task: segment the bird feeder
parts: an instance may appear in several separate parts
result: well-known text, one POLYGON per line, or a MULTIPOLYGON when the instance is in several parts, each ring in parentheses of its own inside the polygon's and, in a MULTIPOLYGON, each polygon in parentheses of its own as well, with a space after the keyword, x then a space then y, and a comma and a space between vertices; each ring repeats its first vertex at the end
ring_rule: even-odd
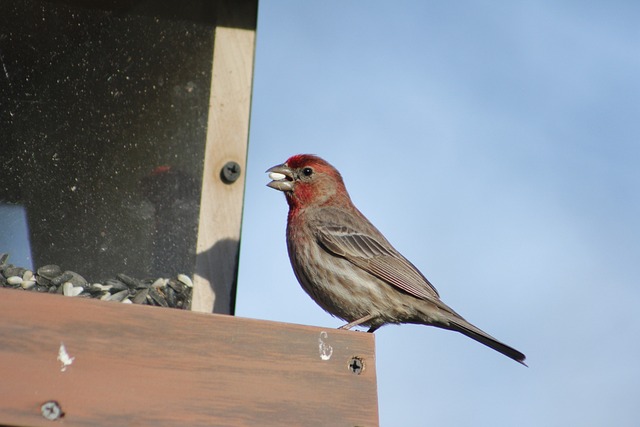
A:
POLYGON ((65 425, 164 424, 205 425, 376 425, 378 419, 373 335, 233 317, 247 148, 258 0, 158 2, 138 0, 84 0, 50 1, 22 0, 0 4, 0 154, 0 253, 25 253, 32 265, 12 265, 12 258, 0 258, 1 367, 0 396, 0 425, 48 425, 62 419, 65 425))

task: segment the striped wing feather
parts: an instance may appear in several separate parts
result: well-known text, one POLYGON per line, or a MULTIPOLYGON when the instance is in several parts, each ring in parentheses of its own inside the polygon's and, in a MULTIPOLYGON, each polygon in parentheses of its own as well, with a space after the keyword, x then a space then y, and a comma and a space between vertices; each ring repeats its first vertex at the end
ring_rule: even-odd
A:
POLYGON ((414 266, 392 247, 386 247, 374 237, 356 231, 345 226, 322 226, 317 228, 316 237, 319 243, 330 252, 337 256, 343 257, 352 263, 378 278, 418 298, 432 300, 439 298, 438 292, 428 280, 414 266))

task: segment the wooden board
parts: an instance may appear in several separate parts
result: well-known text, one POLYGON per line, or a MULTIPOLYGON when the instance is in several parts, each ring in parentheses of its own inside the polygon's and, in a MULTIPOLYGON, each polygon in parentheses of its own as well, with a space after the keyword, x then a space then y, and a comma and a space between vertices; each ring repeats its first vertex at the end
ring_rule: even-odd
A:
POLYGON ((192 310, 230 314, 234 312, 235 292, 246 169, 246 164, 255 44, 255 20, 257 13, 257 1, 234 2, 228 0, 218 3, 218 22, 215 33, 210 99, 197 246, 196 270, 192 310), (240 168, 239 178, 233 183, 222 182, 220 172, 228 161, 236 162, 240 168), (239 25, 240 21, 250 21, 249 29, 226 25, 239 25))
POLYGON ((57 401, 65 415, 55 423, 68 426, 162 425, 237 425, 372 426, 378 424, 374 342, 373 334, 247 319, 228 316, 33 293, 0 288, 0 425, 55 425, 41 415, 41 404, 50 401, 57 401), (364 370, 357 375, 349 365, 354 356, 364 361, 364 370), (61 344, 65 347, 69 359, 66 368, 59 359, 61 344))

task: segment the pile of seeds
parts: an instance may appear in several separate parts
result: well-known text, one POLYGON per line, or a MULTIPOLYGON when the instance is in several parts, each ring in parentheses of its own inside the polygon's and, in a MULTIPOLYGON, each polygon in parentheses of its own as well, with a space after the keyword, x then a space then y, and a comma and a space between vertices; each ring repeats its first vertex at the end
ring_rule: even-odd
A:
POLYGON ((191 304, 192 290, 193 285, 191 279, 186 275, 180 274, 175 278, 168 279, 164 278, 139 280, 123 274, 118 274, 112 279, 108 279, 101 283, 90 283, 79 274, 72 271, 63 271, 58 265, 48 265, 38 268, 35 273, 30 270, 7 263, 9 255, 3 252, 0 256, 0 287, 20 289, 44 293, 59 294, 72 297, 89 298, 127 303, 143 304, 182 309, 189 309, 191 304))

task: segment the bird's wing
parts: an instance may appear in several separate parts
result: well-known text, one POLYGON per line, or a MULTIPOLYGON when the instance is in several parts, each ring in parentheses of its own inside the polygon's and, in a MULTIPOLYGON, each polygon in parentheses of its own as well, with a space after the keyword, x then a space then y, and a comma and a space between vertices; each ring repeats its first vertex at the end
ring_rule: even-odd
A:
POLYGON ((342 257, 378 278, 418 298, 431 300, 439 298, 437 290, 414 266, 393 248, 389 248, 374 237, 354 230, 345 226, 321 226, 316 229, 316 237, 319 243, 330 252, 335 255, 342 257))

